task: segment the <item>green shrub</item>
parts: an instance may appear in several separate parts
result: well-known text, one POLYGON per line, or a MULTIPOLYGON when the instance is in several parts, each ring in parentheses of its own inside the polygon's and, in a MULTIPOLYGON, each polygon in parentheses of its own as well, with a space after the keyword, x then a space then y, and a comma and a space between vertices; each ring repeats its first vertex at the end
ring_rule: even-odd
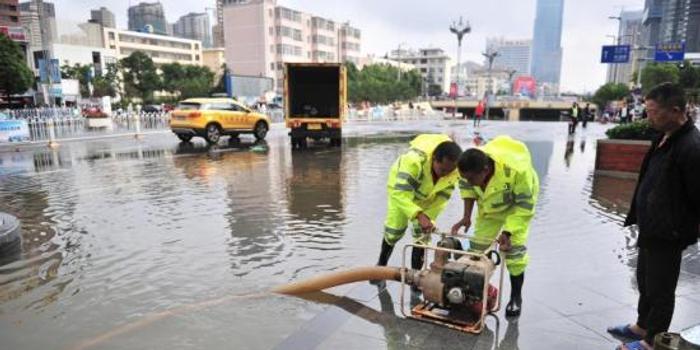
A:
POLYGON ((647 120, 641 120, 630 123, 619 125, 606 131, 606 134, 609 139, 640 140, 651 140, 658 134, 649 124, 647 120))

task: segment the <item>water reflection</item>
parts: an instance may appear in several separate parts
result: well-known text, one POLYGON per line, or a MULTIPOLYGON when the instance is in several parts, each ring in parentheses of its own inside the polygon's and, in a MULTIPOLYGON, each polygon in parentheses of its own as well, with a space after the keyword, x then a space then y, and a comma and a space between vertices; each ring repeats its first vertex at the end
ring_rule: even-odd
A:
MULTIPOLYGON (((507 349, 519 349, 518 343, 519 331, 517 320, 508 320, 506 332, 501 339, 499 334, 500 322, 497 317, 486 317, 495 322, 494 326, 487 325, 479 336, 452 330, 445 327, 430 324, 398 316, 398 309, 399 305, 395 303, 389 290, 379 287, 378 294, 380 310, 376 310, 360 302, 348 297, 343 297, 323 292, 308 294, 302 297, 310 301, 334 306, 347 313, 339 313, 338 309, 329 309, 312 320, 298 332, 290 336, 274 348, 276 349, 299 348, 316 348, 329 338, 340 337, 339 341, 343 341, 341 332, 334 331, 342 327, 352 317, 356 317, 381 328, 382 338, 386 343, 386 349, 425 348, 458 349, 470 348, 507 349)), ((350 333, 351 337, 357 336, 350 333)))
POLYGON ((565 164, 568 169, 571 165, 572 158, 574 153, 574 138, 573 136, 569 136, 566 143, 564 159, 565 159, 565 164))
POLYGON ((335 250, 340 249, 340 241, 342 237, 345 218, 343 193, 345 174, 342 167, 343 159, 343 153, 335 148, 322 151, 295 152, 291 160, 292 164, 291 173, 287 181, 286 190, 288 209, 293 219, 289 222, 288 234, 295 238, 300 245, 321 250, 335 250))

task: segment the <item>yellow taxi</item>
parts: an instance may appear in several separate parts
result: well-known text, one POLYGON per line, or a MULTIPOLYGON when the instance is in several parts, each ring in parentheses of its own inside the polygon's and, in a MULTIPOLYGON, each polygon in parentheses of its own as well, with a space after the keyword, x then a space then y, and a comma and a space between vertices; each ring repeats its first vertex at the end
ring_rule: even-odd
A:
POLYGON ((258 141, 264 139, 270 127, 270 120, 268 116, 253 111, 234 100, 229 98, 193 98, 182 101, 172 112, 170 126, 172 132, 176 134, 179 139, 185 142, 190 141, 195 136, 203 137, 208 142, 214 144, 219 142, 221 136, 228 135, 236 138, 240 134, 246 133, 253 134, 258 141))

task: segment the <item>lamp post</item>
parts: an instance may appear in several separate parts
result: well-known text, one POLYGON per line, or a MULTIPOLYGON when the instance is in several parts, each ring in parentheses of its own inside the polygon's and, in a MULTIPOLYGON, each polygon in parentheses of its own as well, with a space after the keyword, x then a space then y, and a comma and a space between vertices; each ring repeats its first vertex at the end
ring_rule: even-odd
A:
POLYGON ((403 42, 399 44, 397 50, 397 54, 398 72, 398 77, 397 79, 400 83, 401 79, 401 49, 402 45, 406 44, 407 43, 403 42))
POLYGON ((510 91, 510 95, 512 96, 514 95, 513 86, 513 77, 518 71, 515 69, 510 69, 506 71, 509 77, 508 81, 509 83, 510 91))
POLYGON ((490 111, 489 96, 492 89, 492 84, 491 77, 493 62, 500 54, 496 51, 490 51, 481 54, 486 58, 488 62, 488 85, 487 90, 485 94, 486 102, 485 119, 488 120, 490 111))
POLYGON ((453 118, 457 117, 456 116, 456 111, 457 107, 456 102, 460 84, 461 62, 461 46, 464 35, 471 32, 471 27, 468 21, 464 24, 463 19, 460 15, 459 22, 454 21, 450 27, 450 32, 454 33, 457 37, 458 42, 457 63, 457 73, 456 82, 457 90, 453 98, 454 105, 453 112, 453 118))
MULTIPOLYGON (((615 20, 619 21, 618 22, 618 35, 621 34, 622 17, 621 16, 608 16, 608 19, 615 20)), ((618 68, 618 64, 617 63, 613 63, 613 82, 617 83, 618 68)), ((612 36, 614 39, 615 44, 619 46, 621 42, 621 37, 619 36, 612 36)), ((610 37, 610 35, 607 36, 610 37)))

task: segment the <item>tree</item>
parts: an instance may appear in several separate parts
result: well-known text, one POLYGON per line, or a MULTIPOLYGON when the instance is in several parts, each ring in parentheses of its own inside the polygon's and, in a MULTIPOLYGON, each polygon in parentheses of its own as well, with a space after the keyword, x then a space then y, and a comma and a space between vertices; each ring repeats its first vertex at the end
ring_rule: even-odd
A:
POLYGON ((120 64, 122 71, 124 86, 127 97, 140 97, 143 102, 146 103, 153 101, 153 92, 161 88, 162 84, 155 65, 153 61, 149 56, 142 52, 136 51, 124 59, 120 60, 120 64))
POLYGON ((182 98, 203 97, 208 95, 212 88, 215 74, 206 66, 198 66, 190 65, 185 67, 185 79, 179 84, 180 96, 182 98))
POLYGON ((610 101, 619 100, 629 95, 629 90, 626 84, 616 83, 607 83, 599 88, 595 93, 591 100, 598 105, 600 109, 604 109, 610 101))
POLYGON ((188 65, 181 65, 178 63, 173 63, 169 64, 165 64, 161 66, 162 83, 162 89, 171 93, 180 98, 186 98, 207 96, 212 88, 214 78, 214 74, 208 67, 188 65))
POLYGON ((678 67, 674 64, 667 64, 651 63, 642 70, 641 81, 643 89, 643 93, 647 93, 653 87, 664 82, 678 83, 680 74, 678 67))
POLYGON ((689 61, 685 61, 679 69, 678 82, 683 88, 687 90, 696 88, 699 82, 700 77, 698 71, 689 61))
POLYGON ((223 63, 221 67, 221 75, 216 86, 212 89, 212 93, 226 93, 226 84, 225 80, 226 80, 230 73, 230 71, 226 64, 227 63, 223 63))
POLYGON ((82 65, 77 63, 72 66, 65 64, 61 67, 61 75, 62 79, 74 79, 79 81, 79 85, 80 95, 83 97, 87 97, 91 95, 89 89, 89 85, 92 78, 92 73, 93 65, 82 65))
POLYGON ((384 64, 375 64, 365 66, 362 70, 358 70, 356 66, 351 62, 346 62, 348 83, 348 97, 351 102, 360 102, 365 101, 384 104, 399 100, 407 100, 412 99, 420 94, 422 77, 419 72, 415 70, 401 73, 401 81, 398 80, 399 73, 398 68, 384 64))
POLYGON ((121 84, 118 65, 115 63, 108 63, 101 75, 96 76, 93 80, 93 97, 101 97, 106 96, 115 97, 119 92, 121 84))
POLYGON ((21 50, 20 46, 3 34, 0 34, 0 91, 3 91, 7 97, 9 103, 9 97, 14 94, 24 93, 31 87, 34 81, 34 76, 27 64, 21 50))

